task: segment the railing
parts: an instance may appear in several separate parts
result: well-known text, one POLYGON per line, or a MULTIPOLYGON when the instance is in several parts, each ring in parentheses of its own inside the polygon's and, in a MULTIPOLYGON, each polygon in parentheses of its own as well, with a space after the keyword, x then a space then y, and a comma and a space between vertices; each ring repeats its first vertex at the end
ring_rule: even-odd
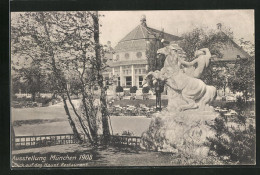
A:
POLYGON ((116 146, 121 146, 119 147, 124 146, 136 147, 140 147, 140 145, 141 137, 135 136, 124 136, 116 135, 112 135, 111 138, 111 142, 110 140, 111 145, 116 146))
MULTIPOLYGON (((71 144, 79 143, 77 139, 75 138, 73 134, 60 134, 56 135, 49 135, 29 136, 15 136, 14 141, 13 139, 14 145, 13 143, 14 149, 34 148, 58 145, 71 144)), ((129 136, 111 135, 111 137, 110 144, 113 146, 117 146, 122 147, 120 146, 139 147, 140 143, 141 137, 135 136, 129 136)), ((84 134, 82 134, 83 141, 86 142, 86 139, 84 134)))
MULTIPOLYGON (((37 147, 43 147, 47 146, 60 145, 69 144, 78 143, 78 141, 74 136, 73 134, 61 134, 57 135, 49 135, 31 136, 15 136, 14 143, 14 149, 30 148, 37 147)), ((86 136, 82 134, 82 137, 84 141, 86 141, 85 137, 86 136)))
MULTIPOLYGON (((31 94, 25 93, 17 93, 14 95, 18 98, 27 97, 25 98, 30 98, 33 96, 31 94)), ((53 94, 51 93, 40 93, 40 96, 44 98, 44 97, 51 98, 53 94)))

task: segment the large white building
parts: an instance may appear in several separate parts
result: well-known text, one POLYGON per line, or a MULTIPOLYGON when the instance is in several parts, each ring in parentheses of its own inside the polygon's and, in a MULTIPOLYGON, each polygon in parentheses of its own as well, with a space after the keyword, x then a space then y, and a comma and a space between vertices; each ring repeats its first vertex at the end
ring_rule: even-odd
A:
MULTIPOLYGON (((116 85, 119 85, 125 88, 128 88, 133 86, 137 86, 137 88, 142 88, 142 84, 144 76, 146 75, 148 70, 148 66, 146 54, 146 50, 150 41, 155 40, 155 35, 161 34, 161 31, 151 28, 147 26, 145 16, 142 16, 141 21, 140 19, 140 24, 136 27, 122 39, 118 43, 115 47, 113 55, 111 60, 107 62, 110 68, 107 72, 103 74, 106 78, 110 77, 111 75, 115 77, 116 81, 116 85)), ((168 41, 176 41, 181 39, 179 37, 163 32, 163 38, 168 41)))
MULTIPOLYGON (((179 43, 182 38, 168 33, 157 30, 147 26, 146 20, 145 16, 141 16, 140 24, 131 31, 125 37, 120 40, 113 50, 113 53, 106 57, 110 58, 107 63, 110 67, 103 74, 106 81, 114 77, 113 85, 114 87, 119 85, 124 88, 128 88, 136 85, 138 89, 142 88, 143 77, 147 74, 148 68, 148 64, 146 55, 146 51, 148 46, 151 41, 155 40, 155 36, 157 36, 163 33, 163 37, 166 41, 179 43)), ((250 58, 250 55, 244 51, 242 47, 238 46, 231 38, 229 44, 223 49, 221 49, 222 57, 220 58, 215 57, 211 59, 211 64, 220 63, 229 64, 233 64, 239 59, 246 59, 250 58)), ((217 27, 224 36, 225 34, 221 29, 221 24, 217 24, 217 27)), ((223 94, 221 88, 218 93, 221 97, 223 94)), ((115 91, 115 88, 111 89, 111 90, 115 91)), ((112 50, 110 46, 108 47, 112 50)))

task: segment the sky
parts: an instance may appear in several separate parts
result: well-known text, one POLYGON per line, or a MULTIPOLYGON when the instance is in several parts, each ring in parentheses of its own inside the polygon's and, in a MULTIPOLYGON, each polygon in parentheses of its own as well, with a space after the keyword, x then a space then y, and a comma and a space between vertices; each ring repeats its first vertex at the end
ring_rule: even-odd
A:
POLYGON ((184 33, 188 32, 197 27, 202 27, 210 29, 217 29, 216 24, 220 23, 227 28, 230 28, 233 32, 235 39, 243 38, 252 42, 254 42, 254 31, 255 33, 254 24, 254 10, 176 10, 168 11, 163 11, 101 11, 98 13, 105 15, 104 17, 100 18, 100 22, 101 26, 100 31, 101 31, 100 40, 102 44, 106 44, 110 40, 113 47, 126 35, 131 31, 138 25, 140 24, 140 19, 142 15, 146 15, 146 21, 148 26, 157 29, 161 30, 163 28, 165 32, 175 35, 180 36, 184 33))

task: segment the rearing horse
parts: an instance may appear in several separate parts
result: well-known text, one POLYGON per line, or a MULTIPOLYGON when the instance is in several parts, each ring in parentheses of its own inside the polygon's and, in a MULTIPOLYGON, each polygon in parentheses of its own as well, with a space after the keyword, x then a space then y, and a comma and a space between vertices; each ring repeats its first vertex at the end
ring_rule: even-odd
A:
POLYGON ((168 87, 168 92, 170 92, 168 95, 168 109, 172 110, 173 107, 177 108, 177 110, 182 111, 184 110, 200 108, 204 110, 206 106, 209 107, 209 104, 215 99, 216 95, 216 87, 206 85, 202 80, 188 76, 184 72, 180 67, 178 51, 178 47, 170 45, 158 50, 157 53, 160 54, 165 54, 166 58, 163 68, 159 71, 153 72, 149 72, 146 77, 146 81, 150 84, 154 84, 158 80, 166 81, 165 82, 168 87))

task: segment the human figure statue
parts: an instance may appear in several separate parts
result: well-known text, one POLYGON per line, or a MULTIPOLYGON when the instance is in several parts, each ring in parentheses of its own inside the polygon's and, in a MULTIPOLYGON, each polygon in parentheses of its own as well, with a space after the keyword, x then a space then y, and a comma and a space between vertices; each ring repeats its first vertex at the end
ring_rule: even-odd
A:
POLYGON ((194 65, 196 62, 198 65, 194 71, 192 76, 187 75, 181 66, 184 62, 180 60, 179 52, 177 51, 181 48, 177 45, 173 44, 160 49, 156 52, 159 54, 164 54, 166 57, 163 68, 159 71, 151 72, 148 73, 145 79, 146 83, 151 87, 155 85, 159 81, 163 81, 168 88, 168 110, 176 110, 181 111, 191 109, 201 108, 203 110, 209 108, 209 104, 215 99, 216 95, 216 87, 206 85, 203 81, 199 79, 204 69, 208 66, 210 57, 208 49, 204 49, 197 51, 195 55, 199 55, 198 58, 191 63, 187 65, 194 65), (206 54, 202 53, 205 51, 206 54))
POLYGON ((194 66, 194 71, 187 73, 190 76, 196 78, 200 78, 203 72, 208 66, 210 61, 211 55, 211 54, 208 48, 203 48, 199 50, 194 51, 196 52, 194 53, 195 57, 197 58, 190 62, 186 62, 186 61, 180 59, 179 62, 183 65, 189 68, 189 67, 194 66))

